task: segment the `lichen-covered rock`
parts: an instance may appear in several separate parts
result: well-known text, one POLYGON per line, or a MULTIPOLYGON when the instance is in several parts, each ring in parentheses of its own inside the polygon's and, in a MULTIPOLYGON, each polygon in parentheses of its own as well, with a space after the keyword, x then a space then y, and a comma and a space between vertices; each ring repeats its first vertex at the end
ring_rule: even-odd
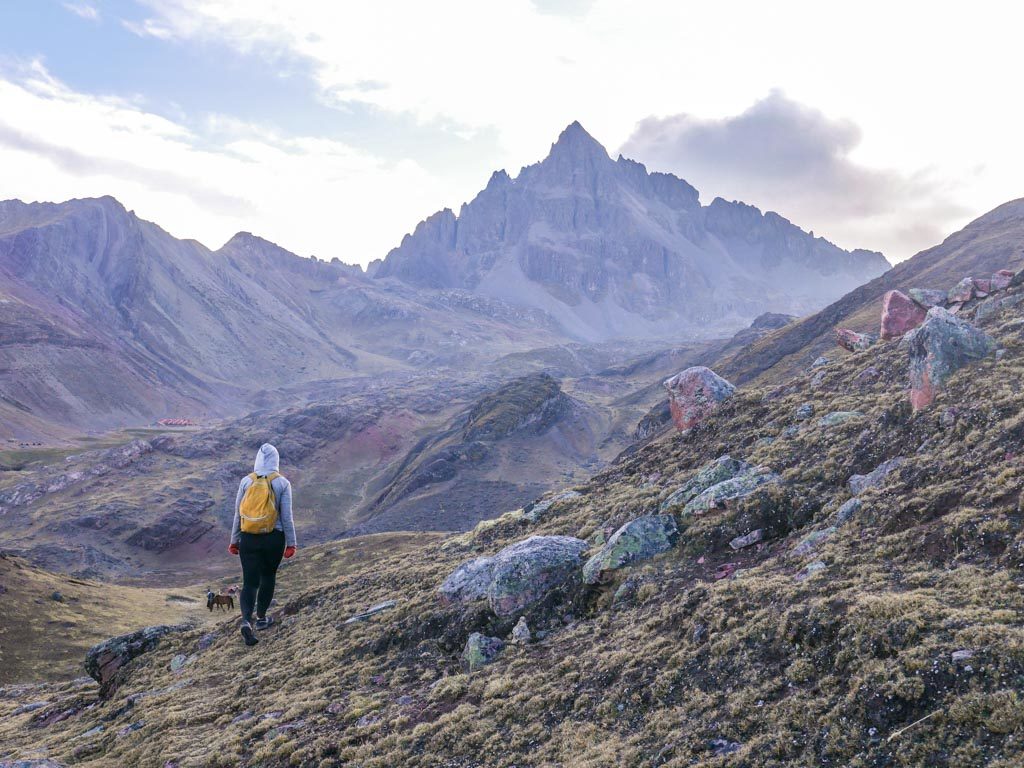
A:
POLYGON ((863 413, 859 411, 833 411, 823 416, 818 422, 819 426, 826 427, 830 427, 838 425, 854 419, 863 417, 863 413))
POLYGON ((534 536, 503 549, 494 556, 491 581, 487 593, 488 601, 492 611, 499 617, 509 617, 538 603, 554 590, 570 588, 581 580, 581 557, 588 547, 586 542, 577 538, 565 536, 534 536))
POLYGON ((864 503, 858 498, 852 498, 844 502, 836 512, 834 518, 834 526, 841 526, 850 520, 859 512, 864 503))
POLYGON ((947 291, 932 289, 910 288, 908 292, 909 297, 916 303, 926 310, 933 306, 943 306, 947 298, 947 291))
POLYGON ((694 476, 664 500, 660 505, 659 511, 664 512, 673 508, 684 505, 698 495, 712 486, 752 470, 751 465, 738 459, 734 459, 728 455, 723 455, 712 462, 702 467, 694 476))
POLYGON ((837 526, 831 526, 822 530, 812 532, 805 536, 792 550, 791 554, 798 557, 805 556, 815 551, 817 547, 829 538, 838 530, 837 526))
POLYGON ((915 411, 928 406, 951 375, 963 366, 982 359, 995 350, 995 343, 988 335, 968 322, 939 307, 933 307, 928 312, 924 323, 901 341, 901 346, 907 350, 910 360, 911 405, 915 411))
POLYGON ((877 341, 877 337, 872 334, 864 333, 859 333, 850 329, 844 328, 835 330, 835 338, 837 345, 849 351, 861 351, 867 349, 877 341))
POLYGON ((991 296, 978 304, 974 313, 974 319, 979 322, 982 322, 997 315, 1005 309, 1015 306, 1024 301, 1024 294, 1019 293, 1009 296, 991 296))
POLYGON ((669 393, 670 410, 674 424, 680 430, 691 428, 699 423, 723 401, 734 394, 736 387, 707 367, 697 366, 687 369, 666 380, 663 384, 669 393))
POLYGON ((651 515, 638 518, 623 525, 614 533, 600 550, 586 562, 583 571, 583 583, 596 584, 606 571, 612 571, 634 563, 642 561, 669 550, 674 546, 678 538, 678 530, 674 516, 670 515, 651 515))
POLYGON ((781 479, 777 474, 763 467, 755 467, 749 472, 717 484, 709 488, 694 498, 684 507, 683 515, 701 514, 710 510, 729 506, 732 503, 749 496, 765 485, 780 483, 781 479))
POLYGON ((741 536, 736 537, 729 542, 729 546, 734 550, 742 549, 761 542, 764 537, 764 533, 763 529, 757 529, 741 536))
POLYGON ((469 636, 463 652, 463 659, 472 670, 494 661, 504 648, 505 644, 500 638, 486 636, 478 632, 474 632, 469 636))
POLYGON ((902 466, 907 460, 902 457, 897 457, 884 462, 867 474, 856 474, 851 476, 848 481, 850 492, 855 496, 870 488, 876 488, 883 484, 888 474, 902 466))
POLYGON ((493 563, 493 557, 479 557, 462 564, 448 576, 438 589, 443 602, 450 604, 471 602, 477 600, 485 599, 492 579, 493 563))
POLYGON ((106 698, 111 694, 116 686, 118 672, 134 658, 155 648, 163 637, 171 633, 184 631, 190 628, 189 625, 156 625, 109 639, 92 647, 87 653, 84 664, 86 672, 100 684, 100 696, 106 698))
POLYGON ((513 642, 520 644, 528 644, 532 639, 532 634, 527 623, 525 616, 522 615, 514 627, 511 634, 513 642))
POLYGON ((811 364, 811 368, 817 368, 828 365, 831 362, 829 358, 825 356, 818 356, 811 364))
POLYGON ((814 405, 810 403, 804 403, 797 408, 795 412, 795 417, 801 420, 806 420, 810 418, 814 415, 815 411, 814 405))
POLYGON ((975 285, 974 280, 970 277, 964 277, 952 288, 947 292, 947 303, 951 304, 958 303, 965 303, 974 297, 975 289, 975 285))
POLYGON ((793 578, 797 581, 803 581, 811 577, 815 574, 824 571, 827 567, 825 563, 819 560, 809 564, 800 570, 793 578))
POLYGON ((547 498, 533 502, 523 508, 524 516, 532 522, 537 522, 545 515, 552 506, 561 502, 570 500, 581 497, 581 493, 575 490, 569 489, 547 498))
POLYGON ((900 338, 923 322, 926 313, 925 309, 898 290, 889 290, 883 298, 880 327, 880 335, 882 339, 893 339, 900 338))

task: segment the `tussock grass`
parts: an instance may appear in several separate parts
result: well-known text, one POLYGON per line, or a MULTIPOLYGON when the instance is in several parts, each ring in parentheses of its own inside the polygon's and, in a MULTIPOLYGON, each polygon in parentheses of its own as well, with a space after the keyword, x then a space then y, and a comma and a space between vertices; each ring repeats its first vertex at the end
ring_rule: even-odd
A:
POLYGON ((785 391, 743 390, 700 428, 650 444, 578 488, 583 495, 560 504, 535 525, 521 514, 508 514, 459 537, 396 540, 360 560, 357 541, 306 562, 301 591, 290 592, 278 626, 251 652, 241 645, 231 624, 218 627, 214 644, 178 675, 168 669, 174 654, 195 652, 199 631, 170 640, 134 663, 132 674, 112 700, 41 729, 31 725, 38 713, 92 702, 90 689, 68 683, 6 691, 0 698, 0 756, 47 755, 76 765, 285 766, 640 766, 777 768, 783 766, 912 766, 1009 768, 1024 763, 1024 596, 1021 592, 1024 539, 1021 506, 1024 472, 1024 354, 1016 314, 1007 311, 986 326, 1008 352, 957 373, 932 408, 914 415, 906 402, 906 359, 893 343, 850 355, 837 350, 818 383, 800 375, 785 391), (538 643, 507 647, 495 662, 470 674, 458 656, 472 621, 460 609, 438 605, 435 587, 462 561, 536 533, 597 536, 656 505, 701 466, 725 452, 778 471, 786 483, 725 509, 681 521, 682 540, 672 553, 611 577, 538 643), (788 553, 809 532, 823 528, 849 494, 847 479, 898 455, 908 460, 878 488, 863 493, 861 512, 806 558, 788 553), (763 545, 733 552, 728 538, 758 525, 769 531, 763 545), (611 608, 608 597, 630 573, 643 576, 636 598, 611 608), (364 623, 343 625, 347 616, 388 598, 399 606, 364 623), (838 410, 859 410, 864 417, 823 428, 817 418, 838 410), (879 381, 861 388, 854 379, 869 364, 881 370, 879 381), (733 579, 714 581, 713 571, 727 561, 741 568, 733 579), (32 699, 50 702, 44 710, 14 715, 15 708, 32 699), (812 560, 825 568, 804 581, 793 577, 812 560), (794 413, 804 403, 814 404, 816 417, 801 422, 794 413), (723 743, 736 751, 716 756, 723 743), (141 728, 119 736, 133 722, 141 728))

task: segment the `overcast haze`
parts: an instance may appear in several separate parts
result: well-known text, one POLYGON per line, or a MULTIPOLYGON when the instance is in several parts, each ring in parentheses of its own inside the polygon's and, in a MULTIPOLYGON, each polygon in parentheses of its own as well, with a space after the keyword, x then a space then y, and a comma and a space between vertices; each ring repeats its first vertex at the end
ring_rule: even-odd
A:
POLYGON ((238 230, 250 230, 299 253, 362 263, 382 256, 423 218, 443 206, 458 208, 500 167, 512 173, 542 157, 562 128, 575 119, 609 149, 685 178, 699 189, 705 205, 717 194, 778 212, 842 246, 882 250, 892 262, 908 257, 1001 202, 1024 195, 1018 36, 1024 17, 1005 3, 861 3, 854 7, 816 2, 705 3, 581 0, 354 3, 269 0, 5 0, 0 12, 0 199, 53 200, 109 194, 174 233, 217 247, 238 230))

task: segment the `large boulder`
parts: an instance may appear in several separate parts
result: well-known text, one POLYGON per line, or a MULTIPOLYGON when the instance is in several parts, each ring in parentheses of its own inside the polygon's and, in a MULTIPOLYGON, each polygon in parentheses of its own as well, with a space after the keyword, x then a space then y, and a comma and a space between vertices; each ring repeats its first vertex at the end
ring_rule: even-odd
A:
POLYGON ((877 337, 872 334, 861 333, 845 328, 835 330, 835 338, 837 345, 850 351, 859 351, 867 349, 877 341, 877 337))
POLYGON ((100 697, 107 698, 116 687, 119 671, 133 659, 155 648, 166 635, 187 630, 191 625, 155 625, 109 639, 90 648, 86 655, 84 664, 86 672, 100 684, 100 697))
POLYGON ((723 401, 734 394, 736 387, 707 367, 697 366, 687 369, 666 380, 663 384, 669 393, 670 410, 674 424, 680 430, 688 429, 699 423, 723 401))
POLYGON ((521 612, 540 602, 552 592, 561 589, 568 589, 581 581, 581 556, 589 545, 583 540, 567 536, 533 536, 499 551, 493 558, 492 576, 487 593, 490 608, 498 617, 508 617, 521 612))
POLYGON ((988 335, 968 322, 939 307, 933 307, 928 312, 924 323, 901 341, 901 346, 907 350, 910 360, 911 404, 915 411, 928 406, 951 375, 965 365, 980 360, 995 350, 995 343, 988 335))
POLYGON ((974 297, 975 291, 975 284, 973 278, 969 277, 964 277, 952 288, 947 292, 947 303, 951 304, 964 303, 974 297))
POLYGON ((911 288, 908 292, 909 297, 916 303, 926 310, 933 306, 943 306, 947 298, 947 291, 933 289, 911 288))
POLYGON ((678 539, 679 534, 675 519, 672 515, 650 515, 635 519, 621 526, 609 539, 596 554, 587 561, 583 569, 583 579, 585 584, 596 584, 605 572, 614 570, 647 559, 671 549, 678 539))
POLYGON ((734 459, 728 455, 723 455, 712 462, 702 467, 693 477, 672 493, 661 503, 659 510, 663 512, 685 504, 698 495, 712 486, 752 470, 751 465, 741 460, 734 459))
POLYGON ((903 293, 897 290, 890 290, 884 295, 881 315, 880 332, 881 339, 895 339, 901 337, 921 324, 925 318, 926 310, 903 293))
POLYGON ((690 501, 683 509, 683 515, 696 514, 701 514, 710 510, 721 508, 728 508, 732 504, 751 495, 763 486, 781 482, 780 476, 764 467, 754 467, 748 472, 710 487, 690 501))
POLYGON ((464 603, 486 598, 488 589, 492 580, 493 566, 493 557, 479 557, 462 564, 448 576, 438 589, 443 602, 448 603, 464 603))

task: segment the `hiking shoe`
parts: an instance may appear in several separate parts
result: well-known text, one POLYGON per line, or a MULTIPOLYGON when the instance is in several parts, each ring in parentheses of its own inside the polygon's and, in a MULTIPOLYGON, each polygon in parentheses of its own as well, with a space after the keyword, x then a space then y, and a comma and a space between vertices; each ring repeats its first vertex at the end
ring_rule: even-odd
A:
POLYGON ((251 625, 247 622, 243 622, 241 626, 241 633, 246 645, 250 647, 256 645, 259 641, 255 634, 251 625))
POLYGON ((273 617, 268 616, 261 618, 257 618, 255 624, 255 630, 264 630, 271 626, 274 622, 273 617))

